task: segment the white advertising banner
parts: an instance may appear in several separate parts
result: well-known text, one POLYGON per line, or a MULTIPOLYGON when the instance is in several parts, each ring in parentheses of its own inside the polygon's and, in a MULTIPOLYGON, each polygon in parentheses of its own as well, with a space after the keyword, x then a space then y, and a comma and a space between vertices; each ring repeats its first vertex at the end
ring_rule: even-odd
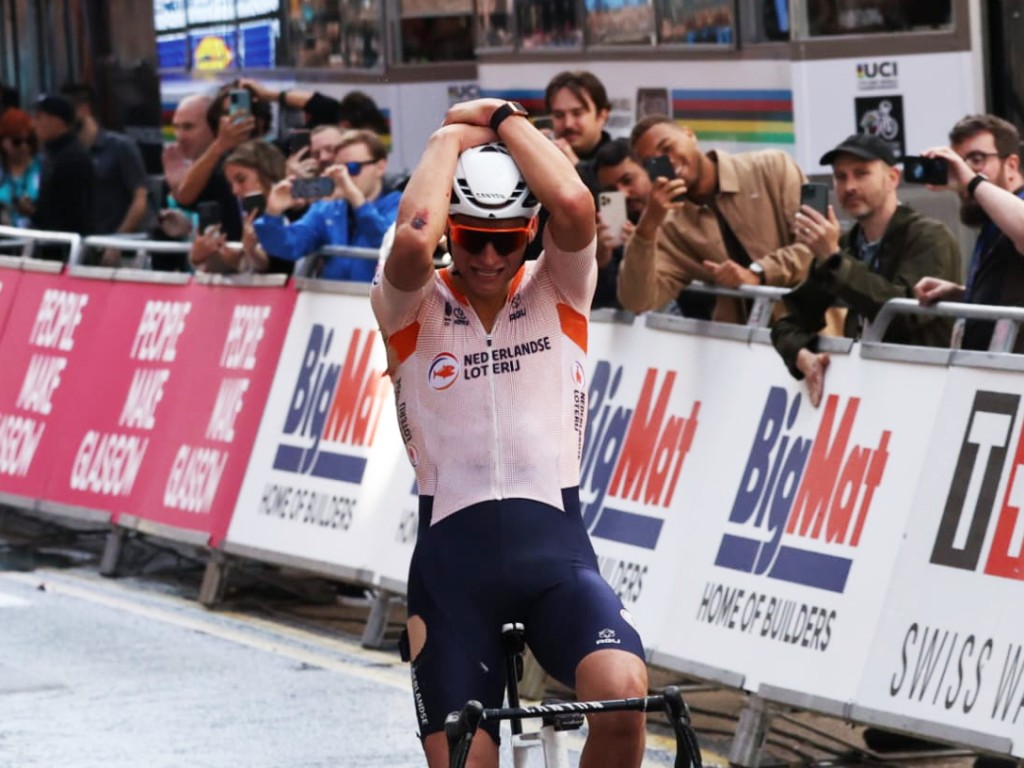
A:
POLYGON ((695 381, 700 370, 699 345, 694 338, 645 328, 642 317, 630 325, 614 322, 593 322, 590 327, 587 431, 581 465, 581 500, 583 516, 597 554, 602 575, 610 583, 632 615, 647 649, 657 649, 665 610, 673 601, 677 568, 675 542, 686 533, 685 517, 690 489, 696 479, 692 473, 693 451, 702 405, 694 397, 695 381))
POLYGON ((226 542, 359 571, 362 579, 374 572, 379 506, 378 497, 391 484, 394 461, 388 443, 398 440, 390 381, 383 373, 386 367, 385 354, 367 297, 303 292, 298 299, 226 542))
POLYGON ((946 376, 946 387, 934 434, 925 451, 925 465, 912 506, 910 522, 856 702, 865 708, 906 718, 1011 739, 1014 756, 1024 756, 1024 520, 1024 442, 1021 438, 1024 430, 1024 380, 1019 373, 952 369, 946 376))
POLYGON ((853 699, 900 544, 923 456, 920 451, 937 412, 944 369, 834 355, 826 377, 824 398, 818 409, 809 405, 803 384, 792 380, 772 347, 765 345, 682 337, 670 353, 687 344, 698 345, 707 355, 699 380, 700 421, 686 469, 696 481, 686 486, 681 527, 671 537, 676 567, 673 597, 662 605, 666 621, 659 650, 670 663, 687 662, 739 674, 748 691, 767 684, 832 702, 853 699))
POLYGON ((918 155, 929 147, 948 144, 948 130, 964 115, 983 111, 982 94, 977 88, 975 66, 980 66, 976 56, 968 51, 942 53, 802 61, 792 63, 795 131, 798 138, 796 159, 807 174, 830 173, 830 169, 819 164, 820 157, 852 133, 868 133, 880 136, 908 155, 918 155))

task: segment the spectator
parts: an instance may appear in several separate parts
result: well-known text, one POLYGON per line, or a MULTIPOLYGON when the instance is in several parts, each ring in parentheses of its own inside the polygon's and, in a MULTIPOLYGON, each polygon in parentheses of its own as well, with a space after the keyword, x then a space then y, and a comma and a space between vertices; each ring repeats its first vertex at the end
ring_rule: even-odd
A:
MULTIPOLYGON (((875 136, 860 134, 851 136, 819 159, 822 165, 832 164, 837 199, 856 224, 841 238, 839 223, 831 205, 826 218, 805 204, 795 216, 796 240, 810 249, 815 257, 805 281, 784 298, 788 312, 772 328, 772 340, 794 378, 806 380, 810 402, 817 407, 822 396, 829 355, 818 351, 818 333, 825 325, 825 311, 838 303, 847 308, 843 335, 857 339, 865 319, 872 320, 888 299, 912 297, 914 285, 926 274, 952 278, 960 273, 960 258, 955 238, 941 222, 925 217, 899 202, 897 195, 900 173, 890 144, 875 136)), ((948 318, 901 316, 888 325, 884 341, 925 346, 944 346, 949 344, 952 324, 948 318)))
MULTIPOLYGON (((944 300, 993 305, 1024 306, 1024 200, 1024 180, 1020 165, 1020 137, 1015 125, 993 115, 983 114, 964 117, 950 131, 951 146, 935 148, 923 154, 942 158, 947 162, 950 185, 961 197, 960 219, 965 225, 980 229, 968 270, 966 285, 961 285, 940 275, 923 278, 914 289, 922 305, 944 300)), ((995 323, 988 321, 969 320, 965 323, 961 347, 965 349, 982 350, 989 348, 995 323)), ((1013 352, 1024 353, 1024 334, 1019 334, 1013 352)))
MULTIPOLYGON (((44 230, 90 234, 93 228, 94 172, 92 162, 87 152, 78 139, 74 127, 75 118, 73 103, 65 97, 57 95, 44 95, 37 101, 34 118, 35 133, 46 149, 41 170, 39 196, 33 222, 35 227, 44 230)), ((44 258, 62 258, 60 250, 46 247, 43 254, 44 258)))
MULTIPOLYGON (((225 274, 244 272, 276 272, 291 273, 293 262, 269 257, 258 241, 253 223, 260 214, 259 207, 253 207, 244 214, 241 248, 229 246, 226 237, 218 228, 198 234, 189 255, 189 262, 196 271, 225 274)), ((262 195, 264 206, 274 184, 285 177, 285 158, 273 144, 262 140, 252 140, 241 145, 224 158, 224 172, 240 207, 248 196, 262 195)))
MULTIPOLYGON (((604 129, 610 109, 610 104, 604 84, 593 73, 582 71, 564 71, 554 76, 545 89, 545 107, 552 120, 554 142, 576 168, 581 178, 596 197, 597 185, 593 169, 593 159, 600 147, 610 141, 611 137, 604 129)), ((543 247, 543 235, 548 215, 547 210, 542 208, 539 219, 537 236, 532 240, 527 250, 527 259, 536 259, 543 247)))
MULTIPOLYGON (((617 295, 618 275, 626 242, 632 234, 648 203, 652 184, 647 172, 630 153, 628 139, 618 138, 602 145, 594 159, 595 178, 600 191, 617 190, 625 195, 628 222, 620 233, 610 232, 598 216, 598 285, 595 294, 595 306, 621 308, 617 295)), ((684 289, 676 299, 677 308, 684 316, 710 320, 715 298, 707 294, 691 292, 684 289)))
POLYGON ((242 225, 240 212, 222 169, 222 160, 226 154, 244 142, 260 135, 259 130, 263 125, 263 119, 254 104, 255 112, 247 116, 233 116, 226 114, 227 86, 214 99, 205 101, 207 109, 203 116, 207 132, 201 132, 198 127, 192 127, 192 120, 199 116, 194 113, 203 102, 199 101, 188 103, 189 126, 196 134, 196 149, 207 134, 213 139, 201 149, 199 154, 187 162, 177 184, 171 186, 171 193, 176 202, 184 208, 195 208, 200 202, 213 201, 219 202, 223 217, 223 230, 229 240, 240 240, 242 235, 242 225))
MULTIPOLYGON (((804 278, 811 254, 805 245, 794 242, 791 227, 799 205, 803 174, 791 156, 775 149, 732 155, 722 151, 701 152, 693 131, 660 114, 642 118, 634 127, 630 139, 634 155, 641 160, 667 154, 676 178, 657 177, 652 186, 650 199, 625 249, 619 275, 618 294, 623 307, 636 313, 661 308, 694 279, 732 288, 745 284, 756 285, 795 286, 804 278)), ((712 316, 716 321, 745 322, 746 311, 744 301, 719 296, 712 316)))
MULTIPOLYGON (((386 150, 379 136, 369 130, 355 130, 344 133, 333 164, 324 174, 333 179, 336 189, 330 198, 313 203, 301 219, 288 226, 280 214, 297 204, 292 192, 293 179, 289 178, 275 185, 268 200, 266 214, 255 221, 255 228, 260 243, 269 254, 294 261, 312 253, 324 245, 345 245, 369 248, 378 248, 387 229, 395 221, 401 192, 384 187, 384 178, 387 167, 386 150)), ((375 274, 376 262, 352 257, 328 257, 319 276, 329 279, 370 282, 375 274)))
POLYGON ((594 190, 595 186, 591 162, 601 146, 612 139, 604 129, 611 107, 604 85, 596 76, 587 71, 565 71, 558 74, 549 82, 545 91, 545 106, 552 119, 556 144, 577 168, 583 180, 594 190))
POLYGON ((339 127, 332 125, 322 125, 315 128, 310 132, 309 155, 316 163, 316 173, 322 175, 331 166, 335 164, 335 158, 342 142, 344 132, 339 127))
POLYGON ((625 197, 628 221, 619 233, 611 231, 598 210, 597 226, 598 240, 597 256, 598 280, 592 307, 620 307, 616 294, 619 267, 622 257, 624 243, 633 232, 650 195, 651 183, 645 170, 630 156, 628 139, 618 138, 603 144, 594 156, 593 167, 598 188, 601 192, 615 190, 621 192, 625 197))
POLYGON ((386 117, 371 97, 360 91, 351 91, 339 101, 322 93, 296 90, 274 90, 255 80, 243 79, 239 83, 251 89, 263 100, 270 102, 276 101, 281 107, 303 110, 306 126, 311 129, 321 125, 328 125, 348 129, 369 129, 383 136, 390 134, 390 127, 386 117))
POLYGON ((0 117, 0 223, 26 228, 31 226, 31 221, 39 195, 41 163, 37 151, 37 142, 32 127, 31 117, 25 112, 15 107, 8 107, 0 117))
MULTIPOLYGON (((123 134, 107 130, 100 126, 95 116, 96 94, 91 86, 84 84, 70 84, 62 88, 62 93, 74 103, 79 140, 89 152, 93 163, 96 185, 94 232, 100 234, 142 232, 148 224, 149 203, 145 169, 141 154, 135 142, 123 134)), ((120 251, 109 249, 101 255, 100 264, 107 266, 117 266, 120 262, 120 251)))

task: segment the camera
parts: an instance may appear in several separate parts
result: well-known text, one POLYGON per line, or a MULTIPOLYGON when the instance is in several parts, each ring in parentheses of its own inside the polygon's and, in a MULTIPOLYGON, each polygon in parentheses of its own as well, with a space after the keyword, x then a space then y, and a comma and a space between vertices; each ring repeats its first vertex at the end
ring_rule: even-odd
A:
POLYGON ((905 156, 903 160, 903 176, 906 183, 923 184, 938 186, 945 186, 948 182, 948 167, 945 160, 939 157, 905 156))

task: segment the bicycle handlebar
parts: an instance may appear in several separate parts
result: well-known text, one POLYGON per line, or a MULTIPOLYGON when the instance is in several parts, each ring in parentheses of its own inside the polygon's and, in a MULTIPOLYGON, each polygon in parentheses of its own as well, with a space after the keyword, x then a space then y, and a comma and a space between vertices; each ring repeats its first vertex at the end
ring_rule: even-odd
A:
POLYGON ((669 716, 676 738, 677 750, 675 768, 702 768, 702 760, 696 736, 691 724, 688 708, 678 687, 669 685, 661 695, 610 700, 555 703, 523 707, 485 708, 477 701, 469 701, 461 711, 449 714, 445 723, 445 731, 448 743, 450 768, 464 768, 475 733, 482 722, 544 717, 568 713, 596 713, 618 711, 635 711, 648 712, 663 709, 669 716))

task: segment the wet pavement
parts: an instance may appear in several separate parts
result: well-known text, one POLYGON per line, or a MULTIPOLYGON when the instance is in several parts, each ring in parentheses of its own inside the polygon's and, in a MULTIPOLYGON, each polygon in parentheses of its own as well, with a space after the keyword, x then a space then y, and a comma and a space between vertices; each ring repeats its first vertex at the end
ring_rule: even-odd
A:
MULTIPOLYGON (((9 518, 0 516, 0 768, 210 768, 230 765, 251 768, 316 768, 360 766, 419 767, 425 765, 418 744, 407 669, 392 646, 404 616, 400 606, 392 611, 383 650, 367 650, 358 643, 371 606, 359 590, 305 574, 251 565, 233 568, 224 602, 214 611, 196 602, 204 564, 196 551, 138 540, 125 550, 120 579, 103 578, 97 571, 105 532, 55 533, 53 527, 8 529, 9 518), (11 549, 11 542, 31 547, 11 549)), ((760 765, 921 765, 962 768, 973 765, 973 756, 945 752, 872 758, 864 753, 863 729, 825 716, 781 711, 776 713, 760 765)), ((667 670, 652 670, 652 686, 685 683, 708 766, 724 766, 745 694, 683 679, 667 670)), ((651 717, 645 768, 672 765, 670 731, 659 717, 651 717)), ((571 764, 576 765, 584 734, 571 734, 571 764)), ((560 693, 549 686, 544 695, 560 693)))

